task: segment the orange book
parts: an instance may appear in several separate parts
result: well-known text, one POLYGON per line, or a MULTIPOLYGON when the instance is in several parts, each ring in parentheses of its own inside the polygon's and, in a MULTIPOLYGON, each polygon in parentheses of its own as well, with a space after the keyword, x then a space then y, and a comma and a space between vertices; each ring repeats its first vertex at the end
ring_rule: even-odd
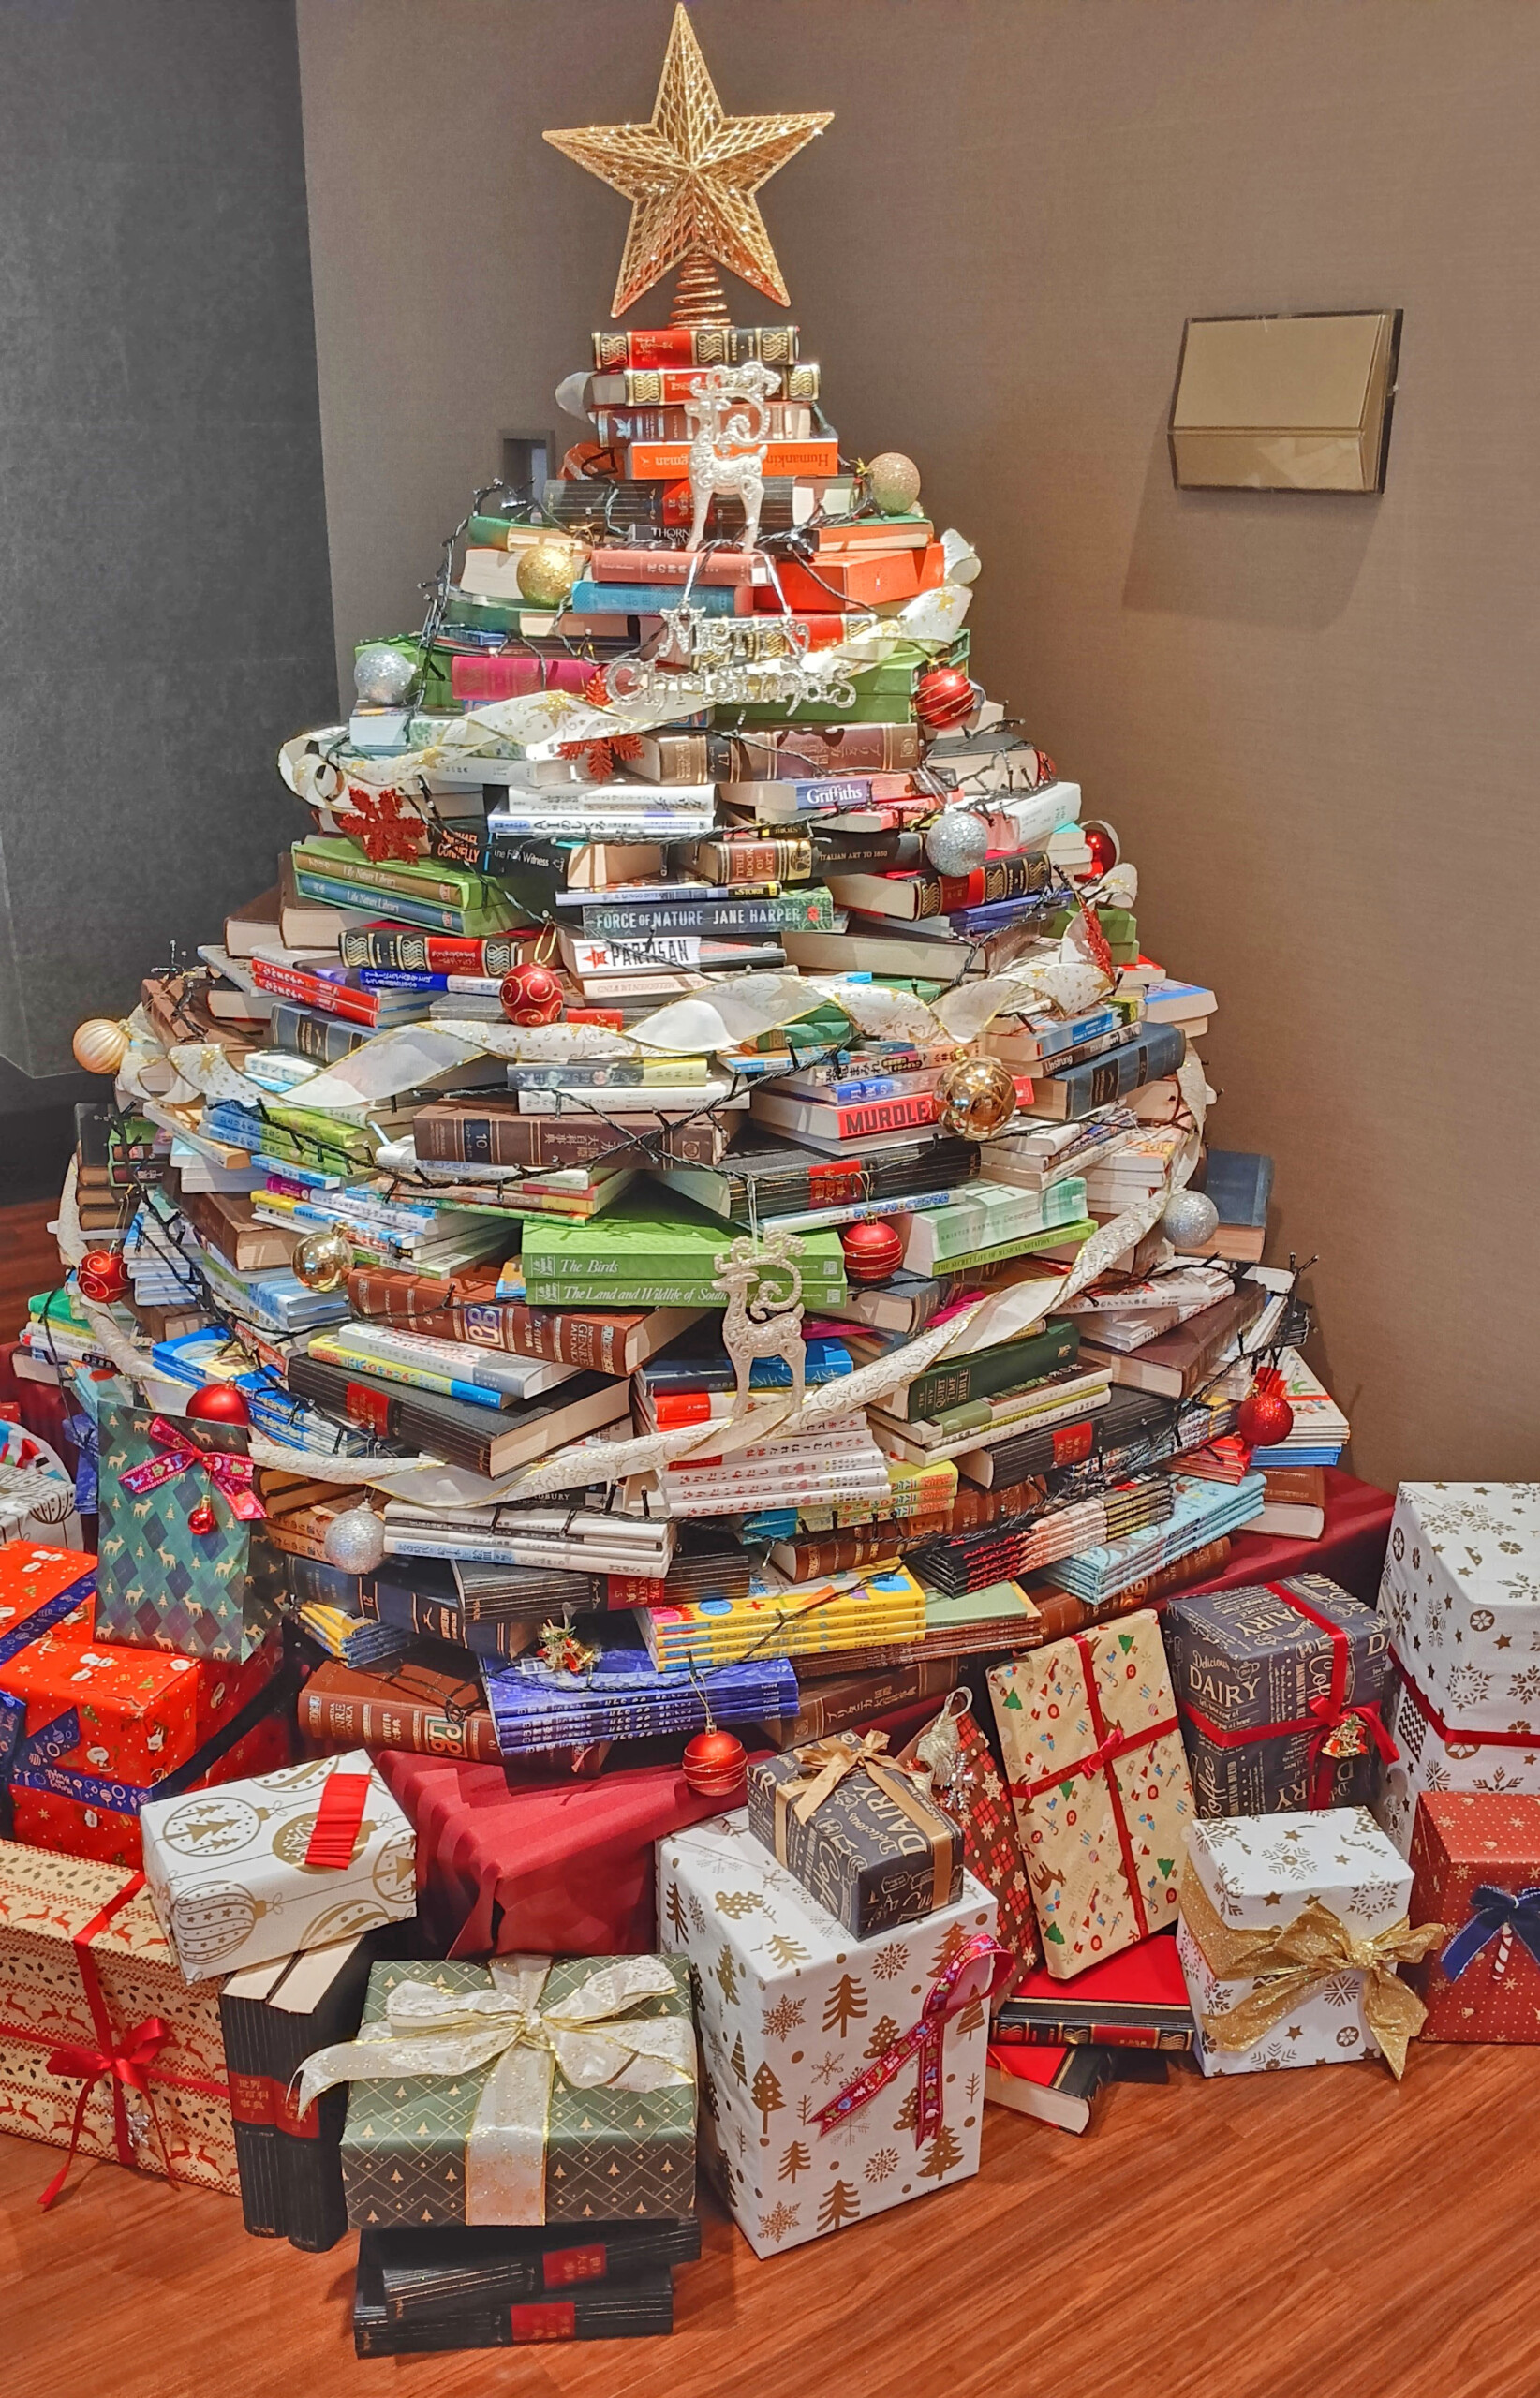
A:
MULTIPOLYGON (((869 606, 904 600, 940 585, 943 577, 942 547, 937 542, 921 549, 909 548, 896 552, 829 556, 821 555, 812 567, 789 559, 777 569, 787 602, 793 608, 828 609, 837 598, 847 605, 869 606)), ((777 605, 774 592, 758 589, 755 595, 758 606, 777 605)))
MULTIPOLYGON (((833 476, 838 471, 837 442, 831 439, 800 442, 772 441, 766 445, 763 471, 766 477, 833 476)), ((625 447, 625 475, 635 480, 689 479, 690 444, 686 441, 671 442, 634 442, 625 447)))

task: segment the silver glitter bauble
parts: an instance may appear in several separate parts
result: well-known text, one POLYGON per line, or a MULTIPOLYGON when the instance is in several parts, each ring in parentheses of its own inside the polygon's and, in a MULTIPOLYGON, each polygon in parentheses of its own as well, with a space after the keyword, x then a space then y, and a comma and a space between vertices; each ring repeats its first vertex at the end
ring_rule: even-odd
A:
POLYGON ((358 701, 364 705, 398 705, 406 700, 417 674, 413 660, 399 649, 378 642, 365 645, 355 658, 354 681, 358 701))
POLYGON ((385 1559, 385 1544, 383 1521, 372 1508, 362 1504, 337 1517, 328 1528, 323 1542, 325 1561, 340 1570, 356 1576, 375 1572, 385 1559))
POLYGON ((988 852, 989 830, 982 818, 968 808, 955 808, 940 817, 925 831, 924 845, 927 860, 942 875, 964 875, 984 865, 988 852))
POLYGON ((1191 1252, 1202 1249, 1212 1237, 1219 1224, 1218 1209, 1204 1192, 1184 1189, 1174 1193, 1168 1202, 1161 1219, 1161 1231, 1176 1249, 1191 1252))

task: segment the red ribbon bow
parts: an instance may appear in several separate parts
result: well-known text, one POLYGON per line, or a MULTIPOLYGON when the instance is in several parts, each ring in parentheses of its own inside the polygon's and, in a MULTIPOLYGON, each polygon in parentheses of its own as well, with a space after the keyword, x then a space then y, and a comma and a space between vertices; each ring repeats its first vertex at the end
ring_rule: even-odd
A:
POLYGON ((161 2146, 168 2180, 174 2180, 155 2114, 146 2071, 170 2035, 162 2019, 149 2016, 119 2039, 108 2029, 108 2046, 96 2050, 70 2043, 56 2050, 47 2058, 47 2070, 65 2078, 81 2077, 82 2084, 76 2106, 66 2160, 38 2198, 39 2207, 47 2210, 62 2191, 77 2151, 87 2106, 96 2082, 111 2075, 115 2142, 120 2163, 133 2167, 134 2157, 124 2095, 125 2088, 133 2088, 144 2097, 161 2146))
POLYGON ((822 2133, 846 2120, 887 2086, 915 2055, 920 2061, 915 2130, 917 2146, 937 2136, 942 2114, 942 2051, 946 2023, 970 2004, 995 1991, 1013 1963, 1009 1953, 988 1933, 977 1933, 967 1940, 931 1987, 915 2024, 896 2036, 882 2052, 812 2118, 822 2133))
POLYGON ((248 1457, 202 1446, 185 1428, 158 1415, 152 1419, 148 1437, 159 1445, 160 1454, 121 1474, 121 1487, 136 1497, 155 1488, 190 1470, 201 1469, 226 1499, 236 1517, 244 1521, 263 1520, 266 1512, 252 1488, 254 1469, 248 1457))
POLYGON ((1400 1754, 1382 1718, 1378 1702, 1346 1703, 1350 1643, 1347 1632, 1284 1584, 1265 1584, 1268 1592, 1327 1636, 1331 1653, 1331 1679, 1328 1691, 1308 1701, 1305 1714, 1299 1718, 1229 1730, 1217 1724, 1188 1700, 1179 1701, 1180 1714, 1217 1747, 1233 1748, 1303 1732, 1309 1735, 1307 1748, 1311 1772, 1309 1804, 1313 1811, 1331 1806, 1338 1761, 1372 1744, 1383 1762, 1394 1762, 1400 1754), (1350 1742, 1333 1744, 1334 1737, 1351 1725, 1350 1742))

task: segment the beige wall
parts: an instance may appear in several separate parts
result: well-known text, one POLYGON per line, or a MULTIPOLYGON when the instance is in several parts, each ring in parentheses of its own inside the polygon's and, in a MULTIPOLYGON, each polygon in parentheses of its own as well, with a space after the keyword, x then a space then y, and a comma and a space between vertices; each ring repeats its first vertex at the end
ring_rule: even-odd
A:
MULTIPOLYGON (((911 451, 935 514, 968 530, 986 559, 973 616, 977 669, 1121 831, 1142 871, 1146 944, 1176 971, 1217 985, 1223 1006, 1208 1048, 1221 1143, 1276 1153, 1283 1251, 1316 1251, 1323 1359, 1357 1428, 1355 1459, 1372 1477, 1533 1473, 1540 1319, 1530 1193, 1539 1185, 1532 927, 1540 896, 1534 799, 1540 332, 1533 288, 1540 226, 1540 14, 1528 0, 714 0, 691 7, 728 109, 834 108, 837 121, 763 195, 766 217, 846 449, 911 451), (1382 499, 1174 494, 1162 431, 1186 314, 1396 305, 1406 312, 1387 489, 1382 499)), ((606 317, 626 206, 538 140, 541 127, 647 116, 670 15, 667 0, 300 0, 317 312, 337 623, 341 640, 403 625, 472 483, 495 472, 501 431, 550 419, 549 392, 606 317)), ((735 287, 740 319, 768 313, 735 287)))

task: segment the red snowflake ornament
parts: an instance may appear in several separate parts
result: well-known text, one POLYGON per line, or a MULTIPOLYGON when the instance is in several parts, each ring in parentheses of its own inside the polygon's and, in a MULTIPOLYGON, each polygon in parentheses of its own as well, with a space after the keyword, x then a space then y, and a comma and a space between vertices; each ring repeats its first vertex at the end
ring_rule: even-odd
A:
POLYGON ((349 785, 348 794, 352 813, 347 829, 361 842, 369 860, 381 863, 394 858, 412 862, 419 856, 422 841, 421 821, 403 812, 400 792, 390 787, 376 794, 362 786, 349 785))

